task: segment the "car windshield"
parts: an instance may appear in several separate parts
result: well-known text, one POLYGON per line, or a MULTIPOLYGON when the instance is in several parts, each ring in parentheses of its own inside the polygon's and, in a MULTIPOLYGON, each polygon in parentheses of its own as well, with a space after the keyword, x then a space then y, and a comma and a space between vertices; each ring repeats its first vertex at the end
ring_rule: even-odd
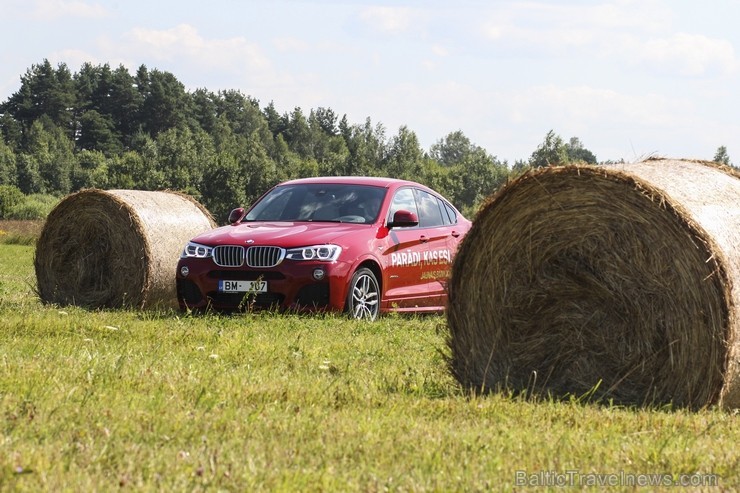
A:
POLYGON ((352 184, 288 184, 275 187, 251 208, 244 220, 249 221, 310 221, 372 223, 377 219, 386 190, 382 187, 352 184))

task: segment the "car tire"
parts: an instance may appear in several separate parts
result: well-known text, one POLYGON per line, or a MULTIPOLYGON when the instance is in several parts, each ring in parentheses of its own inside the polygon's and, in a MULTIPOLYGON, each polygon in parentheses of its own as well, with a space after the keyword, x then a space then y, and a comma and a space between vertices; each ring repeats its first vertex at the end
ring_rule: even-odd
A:
POLYGON ((352 277, 347 295, 346 306, 346 312, 353 319, 373 321, 378 317, 380 310, 381 295, 380 286, 374 273, 369 269, 364 267, 357 270, 352 277))

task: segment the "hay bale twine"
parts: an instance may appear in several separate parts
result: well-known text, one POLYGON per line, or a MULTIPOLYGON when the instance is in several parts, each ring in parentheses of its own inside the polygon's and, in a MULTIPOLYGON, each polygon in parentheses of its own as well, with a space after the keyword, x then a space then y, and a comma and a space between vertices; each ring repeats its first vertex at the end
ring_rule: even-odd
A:
POLYGON ((740 408, 740 180, 728 170, 703 161, 652 159, 640 162, 606 167, 553 167, 527 173, 499 190, 478 214, 454 261, 449 289, 448 323, 451 372, 463 386, 477 391, 502 390, 518 393, 559 396, 591 396, 624 405, 666 405, 695 408, 716 404, 728 408, 740 408))
POLYGON ((175 270, 179 255, 187 241, 198 234, 214 227, 215 223, 207 210, 193 199, 183 194, 163 191, 109 190, 88 189, 67 196, 50 212, 37 243, 34 262, 39 296, 43 302, 64 305, 75 305, 90 308, 147 308, 176 306, 175 270))

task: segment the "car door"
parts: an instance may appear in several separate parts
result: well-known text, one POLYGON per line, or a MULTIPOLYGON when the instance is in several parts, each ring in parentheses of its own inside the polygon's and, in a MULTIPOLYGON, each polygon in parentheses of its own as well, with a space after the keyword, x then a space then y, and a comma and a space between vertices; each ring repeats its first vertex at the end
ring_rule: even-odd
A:
MULTIPOLYGON (((384 276, 383 280, 385 295, 384 299, 390 307, 405 308, 412 308, 425 305, 424 299, 427 293, 422 276, 424 269, 422 261, 426 247, 424 243, 425 238, 418 226, 390 227, 385 239, 381 256, 384 268, 384 276)), ((391 200, 386 220, 386 224, 391 222, 396 211, 405 210, 414 213, 418 218, 418 210, 413 187, 405 187, 397 190, 391 200)))
POLYGON ((421 240, 424 244, 421 279, 425 293, 427 306, 443 307, 446 300, 446 283, 449 276, 452 254, 450 250, 453 233, 448 214, 442 200, 432 193, 419 189, 414 189, 419 213, 419 231, 421 240))

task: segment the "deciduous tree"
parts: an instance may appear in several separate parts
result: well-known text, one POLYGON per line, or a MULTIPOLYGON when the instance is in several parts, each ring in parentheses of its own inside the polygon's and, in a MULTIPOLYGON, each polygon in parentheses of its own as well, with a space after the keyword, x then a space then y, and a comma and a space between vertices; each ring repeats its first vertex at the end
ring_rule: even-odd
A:
POLYGON ((576 137, 572 137, 569 142, 565 144, 566 152, 568 157, 568 161, 572 163, 576 163, 597 164, 596 156, 589 150, 584 147, 579 138, 576 137))
POLYGON ((0 185, 11 186, 17 185, 17 179, 16 156, 12 149, 0 138, 0 185))
POLYGON ((533 153, 529 160, 529 165, 534 168, 549 166, 567 165, 569 161, 567 148, 561 137, 556 134, 552 129, 546 135, 544 140, 533 153))

